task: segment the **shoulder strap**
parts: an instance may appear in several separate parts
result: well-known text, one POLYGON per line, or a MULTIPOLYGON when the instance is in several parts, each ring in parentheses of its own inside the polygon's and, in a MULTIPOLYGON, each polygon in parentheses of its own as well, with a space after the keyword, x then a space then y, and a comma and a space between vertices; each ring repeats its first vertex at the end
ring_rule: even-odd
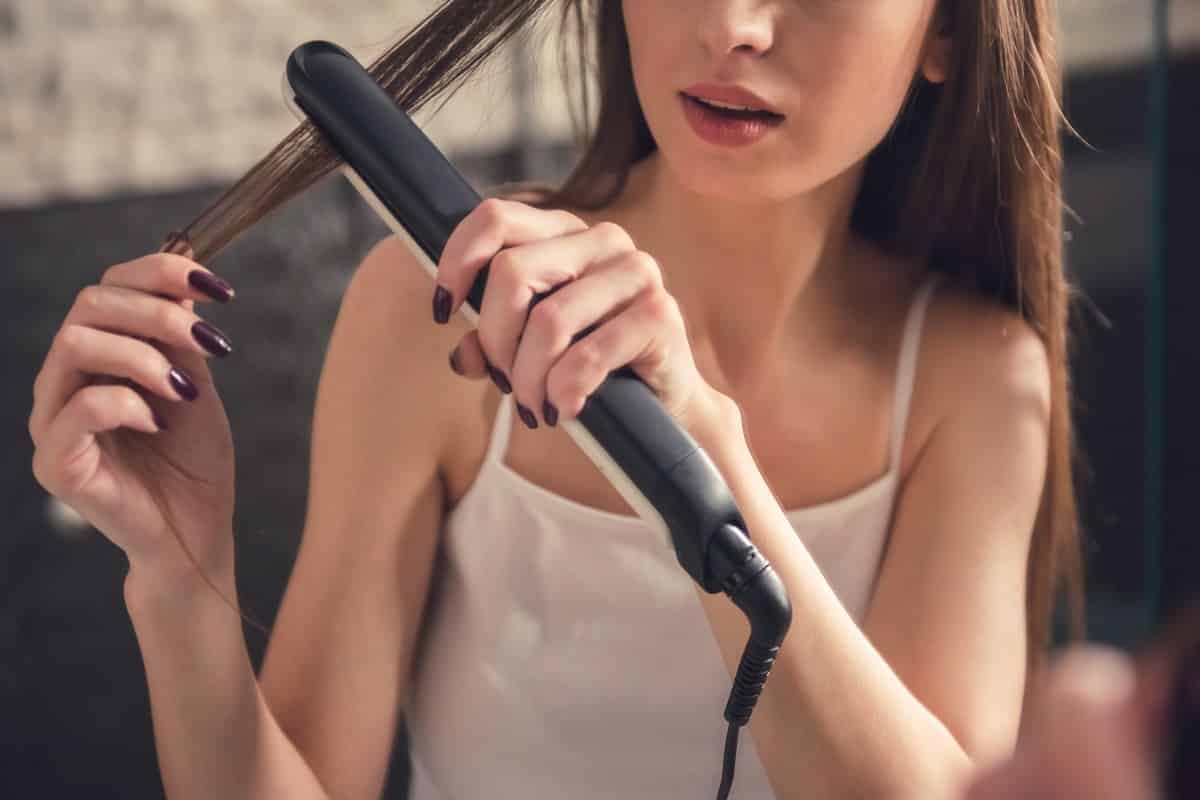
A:
POLYGON ((895 384, 890 449, 890 470, 897 470, 899 466, 914 385, 924 319, 929 302, 941 275, 931 271, 916 293, 908 311, 902 339, 895 384))

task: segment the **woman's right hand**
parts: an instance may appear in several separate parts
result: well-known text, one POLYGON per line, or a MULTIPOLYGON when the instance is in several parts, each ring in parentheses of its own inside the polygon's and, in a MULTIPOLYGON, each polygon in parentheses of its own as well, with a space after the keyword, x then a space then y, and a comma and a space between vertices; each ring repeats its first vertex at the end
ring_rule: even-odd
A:
POLYGON ((41 486, 76 511, 126 552, 132 566, 144 562, 177 567, 215 565, 232 559, 232 520, 234 501, 234 454, 230 427, 206 360, 231 351, 226 337, 195 314, 194 302, 232 299, 228 285, 191 259, 192 251, 185 243, 171 251, 152 254, 108 268, 99 283, 82 289, 53 340, 33 387, 34 402, 28 426, 35 446, 33 471, 41 486))

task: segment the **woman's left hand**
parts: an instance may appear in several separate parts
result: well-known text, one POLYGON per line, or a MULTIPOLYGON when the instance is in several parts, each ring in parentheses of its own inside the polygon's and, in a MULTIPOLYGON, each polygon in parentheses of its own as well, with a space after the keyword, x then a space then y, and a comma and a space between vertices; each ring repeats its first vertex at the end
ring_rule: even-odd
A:
POLYGON ((690 432, 727 412, 732 401, 712 388, 697 370, 678 303, 666 290, 657 260, 637 247, 625 229, 607 220, 591 226, 567 211, 539 209, 517 201, 488 198, 468 214, 451 233, 438 266, 438 287, 450 293, 434 292, 434 320, 444 323, 462 303, 481 268, 490 267, 477 327, 462 338, 452 357, 464 376, 477 379, 489 374, 503 392, 515 394, 518 412, 528 427, 539 425, 531 409, 538 409, 547 425, 577 415, 610 372, 628 365, 655 393, 668 412, 690 432))

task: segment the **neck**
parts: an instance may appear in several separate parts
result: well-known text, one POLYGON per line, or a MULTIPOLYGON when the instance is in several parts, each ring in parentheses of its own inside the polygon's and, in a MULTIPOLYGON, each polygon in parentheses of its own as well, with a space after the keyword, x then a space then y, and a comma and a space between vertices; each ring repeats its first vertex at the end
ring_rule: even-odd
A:
POLYGON ((849 264, 855 260, 857 245, 849 231, 849 215, 861 176, 861 165, 804 194, 783 200, 747 200, 699 194, 679 181, 657 151, 633 167, 620 205, 636 210, 632 232, 641 247, 657 258, 666 287, 681 305, 694 355, 719 373, 707 376, 719 390, 748 400, 769 387, 766 381, 800 331, 807 337, 836 323, 851 280, 849 264))

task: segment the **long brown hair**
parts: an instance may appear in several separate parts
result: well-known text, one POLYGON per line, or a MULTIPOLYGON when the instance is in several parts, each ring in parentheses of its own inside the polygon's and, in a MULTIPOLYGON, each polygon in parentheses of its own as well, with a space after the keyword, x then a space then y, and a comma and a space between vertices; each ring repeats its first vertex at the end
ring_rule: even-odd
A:
MULTIPOLYGON (((934 23, 952 37, 955 56, 944 83, 933 84, 916 75, 893 128, 870 156, 850 223, 855 231, 899 254, 916 258, 1019 313, 1041 337, 1048 351, 1052 383, 1049 461, 1027 568, 1027 621, 1031 678, 1043 661, 1059 588, 1066 585, 1074 634, 1083 632, 1083 577, 1073 471, 1075 460, 1069 369, 1069 319, 1074 290, 1064 273, 1062 251, 1061 132, 1066 122, 1060 105, 1061 81, 1053 0, 1011 0, 961 4, 942 1, 934 23)), ((371 75, 410 114, 439 97, 449 98, 469 75, 518 32, 536 24, 557 2, 561 40, 576 36, 578 62, 571 68, 568 49, 560 49, 561 73, 570 88, 572 76, 579 93, 572 106, 581 158, 561 187, 538 184, 540 207, 602 208, 621 191, 630 166, 657 148, 635 94, 620 0, 447 0, 367 68, 371 75), (590 68, 600 97, 595 126, 589 125, 592 100, 586 76, 590 68)), ((241 233, 341 165, 310 123, 302 124, 184 230, 200 262, 212 258, 241 233)))

